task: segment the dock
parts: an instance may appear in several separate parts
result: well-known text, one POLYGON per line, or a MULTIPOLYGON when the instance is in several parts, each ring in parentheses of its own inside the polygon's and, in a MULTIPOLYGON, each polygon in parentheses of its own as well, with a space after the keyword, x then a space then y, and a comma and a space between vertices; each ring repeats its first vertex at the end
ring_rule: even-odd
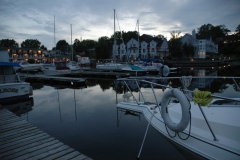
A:
POLYGON ((52 76, 40 75, 36 75, 32 74, 34 75, 29 75, 26 77, 21 77, 21 80, 25 79, 24 80, 24 81, 29 82, 39 82, 44 83, 57 84, 61 85, 62 84, 72 86, 83 86, 85 83, 85 78, 68 77, 52 76))
POLYGON ((0 160, 19 159, 49 159, 47 160, 54 159, 61 159, 68 160, 66 159, 79 160, 92 160, 92 159, 70 147, 66 145, 37 128, 21 118, 17 116, 13 113, 6 109, 0 109, 0 160))
POLYGON ((84 70, 83 72, 76 74, 72 73, 72 75, 77 75, 86 76, 101 77, 112 77, 117 78, 126 77, 130 76, 130 73, 126 73, 118 71, 119 72, 115 71, 108 71, 98 70, 94 69, 96 70, 84 70))

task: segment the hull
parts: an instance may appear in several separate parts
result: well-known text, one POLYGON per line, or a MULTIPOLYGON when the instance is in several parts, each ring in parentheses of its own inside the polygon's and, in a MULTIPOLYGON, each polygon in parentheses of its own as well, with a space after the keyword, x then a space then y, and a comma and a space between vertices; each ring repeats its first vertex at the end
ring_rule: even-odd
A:
POLYGON ((0 87, 0 102, 4 102, 9 100, 12 99, 17 99, 27 96, 32 95, 32 89, 29 83, 24 82, 21 82, 17 83, 9 83, 1 84, 0 87))
POLYGON ((96 66, 97 69, 104 70, 112 71, 116 70, 121 71, 123 67, 127 66, 123 64, 121 64, 110 63, 108 64, 100 64, 96 66))
POLYGON ((41 70, 43 71, 45 75, 70 75, 71 73, 71 71, 70 70, 64 71, 66 70, 41 70))
MULTIPOLYGON (((240 105, 231 107, 227 106, 216 107, 212 106, 203 108, 205 114, 216 136, 217 140, 214 139, 201 113, 199 108, 191 102, 191 127, 190 136, 186 140, 182 140, 188 136, 189 130, 189 125, 183 132, 179 132, 179 137, 178 135, 174 137, 175 133, 169 129, 167 130, 163 119, 160 113, 159 107, 156 109, 153 117, 151 118, 154 109, 150 109, 157 105, 152 104, 146 105, 143 103, 138 104, 134 102, 122 102, 116 105, 119 108, 133 111, 140 112, 144 115, 146 119, 150 124, 170 141, 178 146, 180 146, 190 152, 205 158, 210 159, 240 159, 240 140, 239 142, 240 127, 239 123, 240 105)), ((174 103, 169 105, 170 108, 169 111, 173 120, 178 121, 181 117, 181 108, 179 103, 174 103)))

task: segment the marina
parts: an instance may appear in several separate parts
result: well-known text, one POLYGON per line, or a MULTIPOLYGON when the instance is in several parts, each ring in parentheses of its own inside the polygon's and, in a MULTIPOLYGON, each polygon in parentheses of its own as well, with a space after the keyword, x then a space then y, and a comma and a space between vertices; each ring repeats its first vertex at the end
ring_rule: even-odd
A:
MULTIPOLYGON (((67 145, 94 159, 133 159, 137 157, 148 123, 143 113, 134 111, 125 110, 122 108, 116 107, 116 103, 124 101, 123 96, 128 90, 126 86, 121 83, 117 83, 116 78, 107 79, 88 77, 85 82, 87 87, 81 88, 73 88, 68 85, 58 84, 58 86, 43 83, 36 80, 31 82, 33 89, 33 93, 34 103, 31 109, 27 109, 26 113, 19 115, 24 119, 33 125, 67 145)), ((196 156, 187 153, 183 148, 177 146, 160 134, 155 128, 150 125, 141 154, 140 159, 190 159, 196 156)), ((154 102, 154 99, 150 91, 152 87, 142 82, 142 92, 147 93, 145 98, 150 102, 154 102)), ((133 95, 138 98, 139 94, 136 83, 132 82, 128 85, 134 90, 133 95)), ((161 82, 152 80, 157 76, 147 76, 143 77, 138 77, 139 80, 146 79, 158 84, 161 82)), ((233 70, 230 68, 220 69, 218 74, 229 73, 228 70, 233 70)), ((155 93, 161 98, 162 86, 155 93)), ((208 86, 209 82, 202 82, 199 87, 208 86)), ((216 76, 216 72, 212 73, 207 72, 204 74, 216 76)), ((163 77, 161 83, 165 82, 168 77, 163 77)), ((204 70, 193 70, 196 74, 204 70)), ((186 75, 193 72, 181 71, 186 75)), ((175 73, 170 73, 171 77, 174 77, 175 73)), ((129 100, 134 100, 132 96, 129 100)), ((129 77, 134 79, 137 77, 129 77)))

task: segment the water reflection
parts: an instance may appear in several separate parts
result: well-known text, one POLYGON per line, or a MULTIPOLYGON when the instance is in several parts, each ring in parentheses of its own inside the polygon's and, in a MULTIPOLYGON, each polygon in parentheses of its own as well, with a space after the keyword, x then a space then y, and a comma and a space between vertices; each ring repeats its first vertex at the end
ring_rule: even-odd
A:
POLYGON ((30 97, 26 98, 16 101, 7 102, 3 104, 2 103, 2 107, 7 109, 19 116, 24 115, 22 114, 26 114, 31 111, 32 111, 32 107, 34 106, 34 101, 33 97, 30 97))

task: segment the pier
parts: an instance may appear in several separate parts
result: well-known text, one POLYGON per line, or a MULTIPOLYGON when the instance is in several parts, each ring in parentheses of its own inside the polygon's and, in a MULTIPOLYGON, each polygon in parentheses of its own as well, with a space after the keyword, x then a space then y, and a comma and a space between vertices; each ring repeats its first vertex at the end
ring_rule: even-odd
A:
POLYGON ((79 160, 92 160, 92 159, 70 147, 66 145, 37 128, 21 118, 17 116, 13 113, 6 109, 0 109, 0 160, 19 159, 61 159, 68 160, 66 159, 79 160))

